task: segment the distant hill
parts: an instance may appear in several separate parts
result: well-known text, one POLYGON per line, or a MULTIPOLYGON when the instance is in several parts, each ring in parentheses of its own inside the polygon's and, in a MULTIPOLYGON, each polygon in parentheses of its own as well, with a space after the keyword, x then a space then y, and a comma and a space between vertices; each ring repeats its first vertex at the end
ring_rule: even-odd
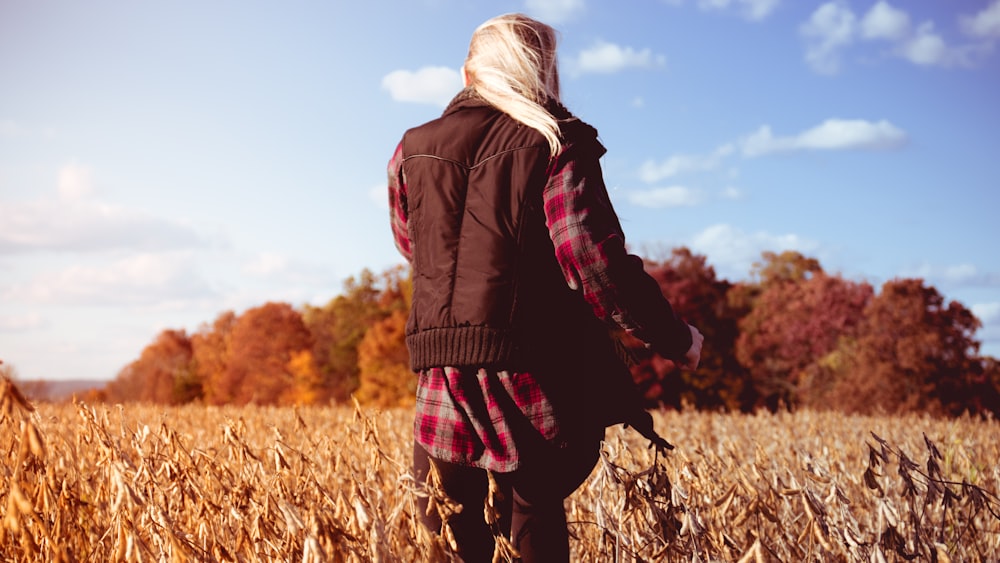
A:
POLYGON ((19 380, 14 383, 28 399, 34 401, 47 401, 56 402, 68 400, 75 394, 80 395, 90 389, 102 389, 109 382, 105 380, 19 380))

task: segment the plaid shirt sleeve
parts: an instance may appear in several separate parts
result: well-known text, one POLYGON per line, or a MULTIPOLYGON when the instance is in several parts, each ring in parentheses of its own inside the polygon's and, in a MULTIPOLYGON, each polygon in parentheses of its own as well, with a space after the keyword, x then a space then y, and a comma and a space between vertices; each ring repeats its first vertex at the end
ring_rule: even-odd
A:
POLYGON ((402 166, 403 160, 403 153, 402 142, 400 142, 388 164, 388 192, 390 212, 390 222, 395 244, 398 250, 408 262, 412 262, 411 243, 408 232, 407 199, 406 181, 402 166))
POLYGON ((597 317, 612 325, 617 325, 646 343, 657 353, 669 359, 682 359, 691 344, 691 335, 686 323, 678 318, 656 282, 645 272, 641 258, 627 253, 623 232, 605 186, 599 162, 603 149, 594 140, 595 147, 568 145, 554 162, 543 195, 545 215, 558 260, 570 287, 580 290, 597 317))

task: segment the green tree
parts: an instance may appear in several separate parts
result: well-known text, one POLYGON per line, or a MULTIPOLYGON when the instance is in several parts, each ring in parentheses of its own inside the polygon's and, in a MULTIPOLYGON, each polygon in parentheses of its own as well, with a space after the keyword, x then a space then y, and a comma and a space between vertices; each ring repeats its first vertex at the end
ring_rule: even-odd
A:
POLYGON ((358 348, 367 331, 377 323, 397 310, 408 310, 410 296, 412 292, 407 270, 396 266, 377 276, 365 268, 358 278, 352 277, 345 282, 343 292, 323 307, 306 307, 303 313, 303 319, 315 340, 313 354, 328 397, 340 402, 348 400, 360 385, 358 358, 358 348))

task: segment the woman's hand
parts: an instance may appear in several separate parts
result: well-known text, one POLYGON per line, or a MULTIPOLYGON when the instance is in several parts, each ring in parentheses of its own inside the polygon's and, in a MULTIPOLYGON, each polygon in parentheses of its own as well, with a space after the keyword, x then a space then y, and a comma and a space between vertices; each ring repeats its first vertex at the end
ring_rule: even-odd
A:
POLYGON ((689 325, 692 338, 692 342, 691 346, 687 352, 683 361, 678 363, 679 368, 693 370, 697 368, 699 363, 704 337, 696 327, 689 325))

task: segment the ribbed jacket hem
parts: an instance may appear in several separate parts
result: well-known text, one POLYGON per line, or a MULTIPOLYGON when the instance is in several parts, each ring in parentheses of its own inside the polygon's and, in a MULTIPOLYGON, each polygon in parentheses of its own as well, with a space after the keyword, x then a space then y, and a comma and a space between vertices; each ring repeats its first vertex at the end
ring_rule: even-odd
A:
POLYGON ((481 367, 508 362, 513 356, 516 348, 509 330, 480 326, 457 327, 432 329, 408 335, 406 341, 410 355, 411 369, 418 371, 434 367, 465 367, 470 366, 481 367))

